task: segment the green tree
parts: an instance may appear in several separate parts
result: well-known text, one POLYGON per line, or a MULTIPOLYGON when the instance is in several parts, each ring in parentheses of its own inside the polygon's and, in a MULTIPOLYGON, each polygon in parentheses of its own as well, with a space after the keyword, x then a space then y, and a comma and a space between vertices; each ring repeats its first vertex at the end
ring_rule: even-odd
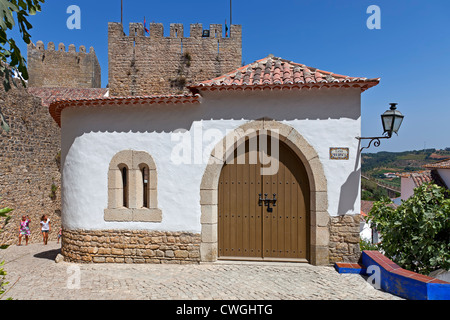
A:
POLYGON ((367 180, 365 179, 361 179, 361 190, 362 188, 361 200, 376 201, 380 200, 384 197, 388 197, 388 193, 387 193, 386 189, 379 187, 378 186, 374 181, 367 180))
MULTIPOLYGON (((0 299, 5 292, 4 288, 8 283, 9 282, 5 282, 6 271, 1 267, 4 265, 4 261, 1 261, 0 264, 0 299)), ((4 220, 2 229, 4 228, 9 221, 11 217, 7 214, 13 210, 9 208, 2 208, 4 209, 0 209, 0 217, 6 219, 4 220)), ((0 246, 0 249, 4 249, 8 246, 0 246)), ((3 231, 1 230, 0 230, 1 233, 3 231)))
MULTIPOLYGON (((41 4, 46 0, 0 0, 0 75, 3 79, 3 84, 6 92, 11 89, 11 82, 15 85, 17 84, 11 80, 14 74, 21 75, 17 76, 25 87, 25 80, 28 80, 28 74, 25 60, 16 42, 13 38, 8 36, 8 32, 12 30, 16 24, 16 20, 23 41, 28 45, 31 41, 31 36, 28 31, 33 27, 26 18, 41 11, 41 4)), ((9 131, 9 127, 5 120, 3 115, 0 110, 0 125, 5 131, 9 131)))
POLYGON ((414 195, 395 209, 387 205, 392 202, 386 198, 375 203, 367 218, 380 233, 382 240, 379 246, 384 252, 386 256, 403 268, 426 275, 439 268, 450 269, 450 199, 446 198, 449 191, 434 184, 424 184, 414 190, 414 195))

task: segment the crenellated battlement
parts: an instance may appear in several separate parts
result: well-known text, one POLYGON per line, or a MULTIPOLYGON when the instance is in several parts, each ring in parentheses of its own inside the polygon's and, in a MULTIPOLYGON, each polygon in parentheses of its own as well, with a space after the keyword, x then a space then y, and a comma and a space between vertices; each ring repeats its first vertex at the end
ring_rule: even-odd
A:
MULTIPOLYGON (((70 44, 68 48, 68 51, 66 51, 66 47, 64 43, 59 43, 57 50, 54 42, 49 42, 47 45, 47 49, 45 46, 43 42, 39 40, 35 43, 37 44, 31 43, 28 46, 28 50, 36 50, 41 52, 50 51, 54 51, 70 53, 77 53, 76 47, 74 44, 70 44)), ((85 46, 81 45, 79 48, 78 52, 81 53, 87 53, 86 48, 85 46)), ((90 47, 88 54, 89 53, 95 53, 94 47, 90 47)))
MULTIPOLYGON (((184 25, 180 23, 171 23, 169 29, 169 37, 164 37, 164 25, 161 23, 153 23, 149 23, 149 28, 150 38, 155 39, 168 38, 196 38, 194 39, 203 38, 211 38, 215 39, 220 38, 225 38, 223 34, 224 26, 221 24, 210 24, 208 29, 204 29, 201 23, 190 24, 190 33, 189 37, 185 37, 184 30, 184 25), (209 31, 204 34, 203 31, 209 31)), ((144 25, 141 23, 129 23, 129 37, 143 37, 147 36, 144 29, 144 25)), ((121 23, 109 23, 109 31, 110 35, 119 35, 126 36, 121 23)), ((231 25, 229 30, 230 34, 230 38, 241 39, 242 31, 242 25, 231 25)))
POLYGON ((29 78, 28 85, 31 87, 57 87, 80 88, 101 88, 101 69, 94 48, 91 46, 88 53, 86 47, 82 45, 77 50, 75 44, 70 44, 67 49, 64 43, 59 43, 57 48, 53 42, 49 42, 46 48, 42 41, 37 41, 36 44, 32 43, 28 44, 28 68, 29 78))
POLYGON ((149 34, 145 33, 143 23, 129 23, 127 36, 121 23, 108 23, 109 72, 109 83, 111 95, 121 96, 182 93, 187 86, 193 83, 211 79, 231 71, 240 67, 242 62, 242 27, 238 25, 231 25, 228 38, 224 34, 224 26, 220 24, 210 24, 208 30, 200 23, 190 24, 188 37, 184 25, 179 23, 170 24, 168 36, 165 36, 164 24, 151 22, 148 26, 149 34))

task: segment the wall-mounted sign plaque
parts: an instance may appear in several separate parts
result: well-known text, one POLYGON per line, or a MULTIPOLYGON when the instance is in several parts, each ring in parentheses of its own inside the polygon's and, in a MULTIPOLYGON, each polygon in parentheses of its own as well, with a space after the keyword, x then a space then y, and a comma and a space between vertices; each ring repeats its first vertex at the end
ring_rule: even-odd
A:
POLYGON ((344 148, 332 147, 334 148, 330 148, 330 159, 333 160, 349 160, 349 148, 344 148))

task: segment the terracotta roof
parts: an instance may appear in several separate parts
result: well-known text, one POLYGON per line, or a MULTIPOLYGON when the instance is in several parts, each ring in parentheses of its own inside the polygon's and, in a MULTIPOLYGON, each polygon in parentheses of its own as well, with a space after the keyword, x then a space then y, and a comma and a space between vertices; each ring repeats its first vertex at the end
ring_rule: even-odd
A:
POLYGON ((198 83, 190 87, 191 89, 204 90, 226 90, 230 89, 243 90, 259 89, 263 88, 284 89, 296 88, 301 89, 305 88, 338 87, 354 87, 359 88, 364 91, 378 84, 381 78, 368 79, 366 78, 344 76, 321 70, 270 55, 269 56, 214 79, 198 83))
POLYGON ((423 167, 429 169, 450 169, 450 159, 444 159, 446 160, 442 160, 435 163, 429 164, 424 165, 423 167))
MULTIPOLYGON (((361 205, 360 220, 361 222, 365 222, 365 221, 364 217, 368 216, 369 213, 373 207, 375 201, 361 200, 361 205)), ((388 206, 394 209, 395 209, 399 206, 394 203, 389 203, 388 206)))
POLYGON ((61 126, 61 113, 65 108, 72 107, 91 107, 114 106, 142 105, 163 104, 186 104, 184 103, 195 104, 200 103, 201 97, 197 94, 195 95, 171 95, 149 96, 112 97, 96 98, 87 98, 67 100, 59 99, 61 100, 54 100, 49 107, 49 111, 54 120, 61 126))
POLYGON ((31 87, 27 89, 29 93, 42 99, 42 104, 48 107, 53 101, 58 100, 80 99, 85 98, 101 98, 105 97, 109 95, 109 89, 103 88, 51 88, 31 87))
POLYGON ((402 172, 401 177, 407 178, 411 178, 413 181, 416 187, 417 187, 425 183, 433 182, 430 169, 425 171, 415 172, 403 173, 402 172))
POLYGON ((362 200, 361 201, 361 215, 363 216, 367 216, 367 215, 370 211, 372 208, 374 204, 374 201, 362 200))

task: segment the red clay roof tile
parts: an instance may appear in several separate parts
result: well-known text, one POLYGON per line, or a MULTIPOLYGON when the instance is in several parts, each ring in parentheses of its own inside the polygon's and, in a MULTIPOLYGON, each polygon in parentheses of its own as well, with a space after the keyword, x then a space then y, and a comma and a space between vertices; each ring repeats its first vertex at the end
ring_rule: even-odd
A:
POLYGON ((423 167, 429 169, 450 169, 450 159, 444 159, 446 160, 442 160, 435 163, 429 164, 424 165, 423 167))
POLYGON ((304 88, 320 85, 319 87, 357 87, 364 91, 371 87, 376 86, 380 80, 379 78, 370 79, 359 77, 351 77, 340 75, 310 67, 270 55, 267 57, 247 65, 217 78, 201 82, 190 87, 192 89, 202 90, 203 89, 215 90, 217 88, 223 88, 232 89, 245 87, 286 86, 304 88))
POLYGON ((183 104, 187 103, 194 104, 200 103, 201 97, 197 94, 195 95, 171 95, 149 96, 140 96, 120 97, 86 98, 67 100, 62 99, 58 100, 54 100, 49 107, 49 112, 58 125, 61 126, 61 114, 64 109, 68 107, 94 107, 128 105, 141 105, 164 104, 183 104))
POLYGON ((402 172, 401 177, 406 178, 411 178, 413 181, 416 187, 417 187, 425 183, 433 182, 430 169, 425 171, 413 172, 403 173, 402 172))
POLYGON ((92 98, 102 98, 108 95, 110 89, 102 88, 49 88, 35 87, 31 87, 27 89, 29 93, 42 99, 42 104, 48 107, 53 101, 58 100, 67 100, 92 98))

